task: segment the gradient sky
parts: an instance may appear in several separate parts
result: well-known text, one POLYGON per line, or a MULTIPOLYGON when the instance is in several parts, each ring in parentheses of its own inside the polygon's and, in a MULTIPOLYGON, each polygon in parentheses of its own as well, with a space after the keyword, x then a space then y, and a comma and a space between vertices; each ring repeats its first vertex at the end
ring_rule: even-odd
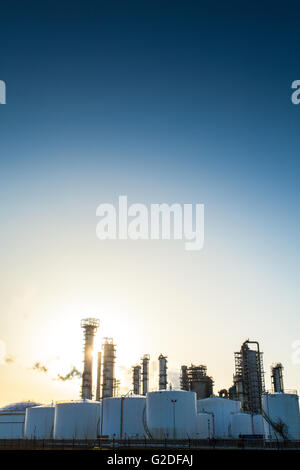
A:
POLYGON ((234 368, 233 354, 247 338, 259 340, 264 354, 267 388, 270 388, 270 367, 273 362, 283 361, 286 387, 300 390, 300 364, 292 363, 293 342, 300 339, 299 295, 299 149, 300 107, 291 103, 291 82, 300 78, 300 22, 294 2, 280 7, 275 2, 215 2, 213 7, 204 2, 108 2, 17 2, 12 7, 1 5, 0 26, 0 77, 7 85, 7 105, 0 105, 0 209, 1 221, 0 338, 13 362, 0 364, 0 404, 25 399, 46 401, 78 398, 80 381, 63 382, 52 379, 82 365, 82 335, 79 319, 88 316, 100 317, 101 325, 97 341, 100 346, 103 336, 113 336, 117 346, 118 377, 125 393, 131 381, 129 370, 147 352, 153 361, 151 387, 157 386, 157 358, 161 352, 168 355, 170 376, 174 384, 181 364, 204 363, 215 380, 215 391, 231 385, 234 368), (116 203, 120 194, 126 194, 130 203, 205 203, 205 246, 201 252, 186 252, 182 241, 99 241, 96 237, 96 207, 103 202, 116 203), (48 374, 30 370, 36 361, 49 367, 48 374))

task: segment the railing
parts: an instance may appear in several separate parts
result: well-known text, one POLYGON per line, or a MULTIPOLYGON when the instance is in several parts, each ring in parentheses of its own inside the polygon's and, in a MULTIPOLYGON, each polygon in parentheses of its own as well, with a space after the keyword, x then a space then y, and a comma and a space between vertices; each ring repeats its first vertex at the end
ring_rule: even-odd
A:
MULTIPOLYGON (((298 395, 298 394, 297 390, 287 389, 287 390, 285 389, 283 393, 286 394, 298 395)), ((268 394, 274 394, 274 391, 272 390, 267 390, 263 393, 268 394)))
POLYGON ((47 450, 81 449, 83 450, 114 449, 120 450, 128 448, 135 449, 191 449, 195 450, 200 449, 265 449, 271 450, 286 449, 296 449, 300 450, 300 440, 296 441, 267 441, 263 439, 252 439, 248 438, 230 439, 187 439, 183 440, 165 439, 114 439, 101 438, 97 439, 0 439, 0 450, 25 449, 38 450, 42 449, 47 450))

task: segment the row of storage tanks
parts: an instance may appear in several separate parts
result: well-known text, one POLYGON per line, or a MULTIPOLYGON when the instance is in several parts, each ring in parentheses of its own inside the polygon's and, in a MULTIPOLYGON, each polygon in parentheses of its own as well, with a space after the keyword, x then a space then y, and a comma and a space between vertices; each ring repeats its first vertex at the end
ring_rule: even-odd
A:
POLYGON ((0 410, 0 438, 12 438, 45 439, 49 438, 62 439, 92 439, 101 436, 112 438, 154 438, 159 439, 172 438, 179 439, 196 438, 200 439, 215 438, 237 438, 243 435, 259 435, 269 439, 280 439, 270 423, 283 422, 289 439, 300 439, 300 422, 298 396, 284 393, 266 394, 263 398, 263 408, 268 420, 264 419, 262 415, 253 415, 242 413, 240 409, 240 402, 214 396, 209 398, 197 400, 194 392, 172 390, 147 393, 147 397, 141 396, 131 396, 119 398, 107 398, 100 402, 85 400, 58 403, 55 405, 29 406, 21 412, 20 410, 0 410))

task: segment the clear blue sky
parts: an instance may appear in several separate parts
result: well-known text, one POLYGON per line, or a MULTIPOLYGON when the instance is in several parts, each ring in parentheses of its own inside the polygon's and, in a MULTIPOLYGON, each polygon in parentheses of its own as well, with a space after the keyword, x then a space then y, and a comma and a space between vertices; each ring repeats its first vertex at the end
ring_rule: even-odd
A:
MULTIPOLYGON (((8 3, 0 8, 0 79, 7 83, 7 105, 0 105, 0 148, 1 280, 0 331, 9 353, 18 360, 22 356, 24 371, 35 360, 50 361, 52 343, 42 356, 44 328, 53 321, 53 336, 59 319, 68 311, 65 327, 71 323, 75 336, 79 319, 89 313, 87 306, 107 324, 107 335, 118 336, 120 363, 128 368, 144 353, 151 352, 154 360, 162 352, 169 355, 170 368, 175 371, 184 362, 205 363, 220 388, 231 384, 233 369, 233 353, 248 336, 259 340, 266 355, 266 373, 273 361, 283 360, 289 388, 299 388, 300 365, 291 363, 292 342, 300 338, 299 301, 299 150, 300 106, 291 105, 291 82, 300 78, 300 21, 296 1, 278 6, 276 2, 207 2, 108 2, 45 2, 8 3), (130 202, 197 202, 205 204, 205 248, 201 253, 187 254, 180 242, 101 242, 95 238, 96 208, 101 202, 116 202, 119 194, 127 194, 130 202), (28 353, 24 331, 37 338, 28 353), (128 343, 137 345, 130 354, 126 350, 128 343), (144 335, 148 331, 145 342, 136 338, 144 335), (118 333, 112 331, 118 323, 118 333)), ((38 399, 59 398, 71 390, 53 389, 50 397, 39 384, 38 399)), ((9 387, 17 373, 9 373, 7 365, 0 366, 9 387)), ((7 391, 0 401, 10 401, 7 391)), ((21 398, 20 394, 16 385, 15 399, 21 398)))

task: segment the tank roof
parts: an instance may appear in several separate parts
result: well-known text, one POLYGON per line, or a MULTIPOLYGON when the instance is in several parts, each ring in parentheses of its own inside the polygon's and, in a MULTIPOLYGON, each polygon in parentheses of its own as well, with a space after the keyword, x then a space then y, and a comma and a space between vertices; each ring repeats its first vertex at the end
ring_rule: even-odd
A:
POLYGON ((42 405, 39 403, 28 401, 26 402, 20 402, 7 405, 1 408, 0 407, 0 412, 4 412, 13 411, 11 412, 18 411, 24 411, 28 408, 42 405))

